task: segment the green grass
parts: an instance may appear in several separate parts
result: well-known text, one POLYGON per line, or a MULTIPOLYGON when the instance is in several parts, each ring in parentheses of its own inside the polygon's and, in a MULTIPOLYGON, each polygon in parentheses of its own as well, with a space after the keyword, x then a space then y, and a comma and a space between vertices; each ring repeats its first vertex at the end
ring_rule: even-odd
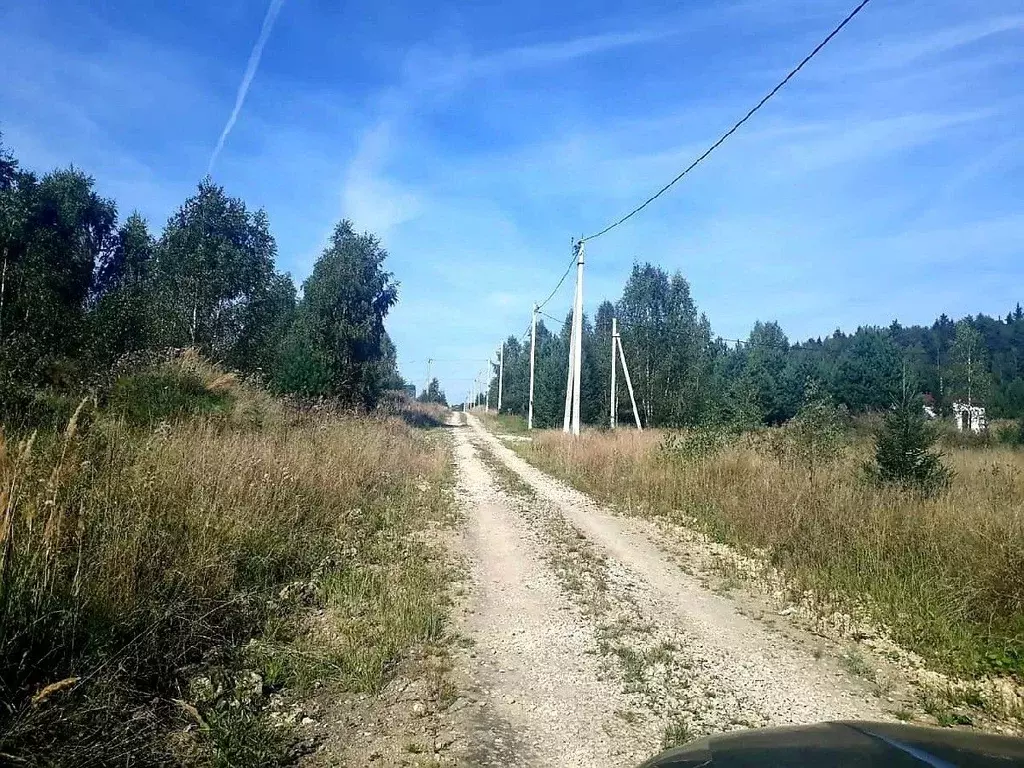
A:
POLYGON ((492 431, 502 434, 507 434, 524 435, 529 433, 526 419, 520 416, 511 414, 497 414, 493 413, 479 413, 477 414, 485 425, 492 431))
POLYGON ((682 720, 675 720, 666 727, 663 733, 662 740, 662 749, 668 749, 686 744, 694 738, 693 733, 688 724, 682 720))

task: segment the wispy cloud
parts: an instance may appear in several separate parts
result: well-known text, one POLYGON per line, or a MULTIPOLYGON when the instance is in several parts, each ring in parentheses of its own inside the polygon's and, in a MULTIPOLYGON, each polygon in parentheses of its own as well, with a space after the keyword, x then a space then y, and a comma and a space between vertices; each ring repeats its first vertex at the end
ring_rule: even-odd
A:
POLYGON ((909 39, 887 41, 885 45, 879 45, 876 53, 865 58, 855 70, 866 71, 910 66, 924 59, 931 59, 967 46, 985 41, 996 35, 1007 33, 1019 33, 1024 31, 1024 14, 1013 14, 981 19, 943 28, 909 39))
POLYGON ((664 28, 592 35, 558 41, 511 48, 477 58, 472 62, 471 73, 479 75, 493 75, 565 62, 592 56, 622 48, 656 41, 675 34, 675 30, 664 28))
POLYGON ((501 49, 476 55, 462 51, 425 45, 417 46, 406 55, 403 80, 382 93, 376 121, 366 130, 347 171, 341 195, 345 215, 356 221, 360 227, 368 227, 386 238, 391 229, 422 214, 425 208, 420 196, 386 174, 386 167, 394 151, 403 138, 399 129, 414 113, 428 105, 443 104, 457 92, 478 80, 496 79, 523 71, 553 66, 610 52, 622 48, 650 43, 676 33, 670 28, 652 29, 596 34, 501 49))
POLYGON ((264 18, 259 36, 252 50, 241 82, 236 97, 235 103, 231 113, 221 133, 215 148, 210 158, 208 172, 211 172, 230 132, 233 129, 259 65, 264 48, 272 31, 278 15, 285 0, 272 0, 264 18))

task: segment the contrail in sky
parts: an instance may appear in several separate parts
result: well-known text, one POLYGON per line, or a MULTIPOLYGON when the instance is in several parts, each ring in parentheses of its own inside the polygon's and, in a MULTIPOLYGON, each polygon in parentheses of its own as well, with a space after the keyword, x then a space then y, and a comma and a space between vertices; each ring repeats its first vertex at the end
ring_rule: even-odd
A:
POLYGON ((213 167, 238 117, 259 64, 264 49, 283 4, 285 0, 271 0, 269 7, 264 18, 259 36, 251 52, 244 75, 240 84, 233 109, 224 127, 209 161, 208 173, 212 172, 213 167))

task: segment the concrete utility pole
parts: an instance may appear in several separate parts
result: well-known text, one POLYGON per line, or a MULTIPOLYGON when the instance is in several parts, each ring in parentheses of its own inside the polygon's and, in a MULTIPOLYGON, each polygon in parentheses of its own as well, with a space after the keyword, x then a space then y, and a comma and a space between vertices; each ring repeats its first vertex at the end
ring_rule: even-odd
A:
POLYGON ((642 432, 642 427, 634 395, 634 392, 623 348, 621 342, 621 338, 616 332, 615 341, 617 345, 629 394, 636 426, 638 430, 642 432))
POLYGON ((574 331, 575 323, 574 318, 570 331, 570 338, 567 377, 566 392, 563 422, 563 432, 568 434, 571 429, 572 402, 573 388, 573 365, 575 358, 574 350, 575 340, 575 335, 574 331))
POLYGON ((426 383, 423 391, 426 393, 429 389, 430 380, 431 380, 432 359, 427 359, 427 372, 426 383))
POLYGON ((613 317, 612 322, 611 345, 611 377, 610 400, 610 427, 613 431, 616 427, 617 407, 616 377, 617 369, 616 353, 617 337, 617 318, 613 317))
POLYGON ((499 375, 498 390, 497 413, 500 414, 502 406, 503 384, 503 362, 505 342, 504 341, 499 349, 499 375))
POLYGON ((575 246, 577 261, 577 279, 572 322, 565 411, 563 422, 563 431, 578 436, 580 432, 580 405, 582 326, 584 247, 582 241, 578 241, 575 246))
POLYGON ((575 361, 573 369, 574 379, 573 383, 574 391, 574 399, 572 432, 576 436, 580 435, 581 382, 582 338, 584 250, 583 242, 579 241, 577 245, 577 279, 575 309, 575 361))
POLYGON ((534 390, 535 363, 536 345, 536 339, 537 317, 539 306, 535 304, 533 309, 531 331, 530 369, 529 392, 528 415, 528 429, 533 430, 534 390))
POLYGON ((488 359, 486 368, 482 376, 482 381, 484 388, 484 393, 485 413, 489 413, 489 398, 490 392, 491 370, 490 372, 491 363, 488 359))

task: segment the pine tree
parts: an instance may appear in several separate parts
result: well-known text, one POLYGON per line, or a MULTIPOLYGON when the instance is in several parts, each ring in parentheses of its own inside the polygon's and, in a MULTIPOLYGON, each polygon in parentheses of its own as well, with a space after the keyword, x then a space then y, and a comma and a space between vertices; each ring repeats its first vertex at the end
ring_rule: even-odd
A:
POLYGON ((941 454, 932 450, 938 438, 937 432, 924 417, 921 397, 912 392, 908 384, 904 382, 900 399, 886 415, 881 429, 876 438, 875 462, 867 468, 870 476, 880 483, 915 490, 925 495, 932 495, 947 487, 952 480, 952 471, 943 463, 941 454))

